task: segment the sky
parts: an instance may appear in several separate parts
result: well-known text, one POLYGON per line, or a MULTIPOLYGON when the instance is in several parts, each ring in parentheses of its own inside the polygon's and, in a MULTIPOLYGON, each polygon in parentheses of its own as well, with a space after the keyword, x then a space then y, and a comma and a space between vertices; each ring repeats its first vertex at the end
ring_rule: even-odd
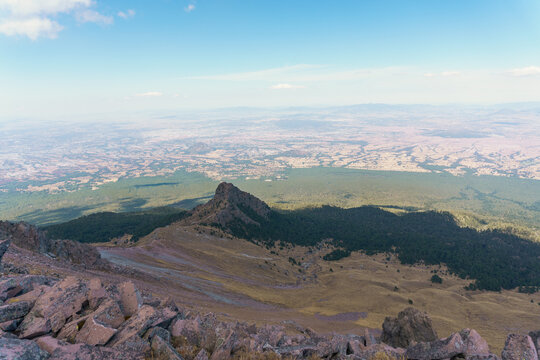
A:
POLYGON ((245 106, 250 107, 323 106, 371 103, 407 104, 485 104, 540 101, 540 0, 326 0, 44 0, 0 0, 0 120, 15 121, 22 118, 49 118, 90 114, 120 114, 159 110, 190 110, 245 106))

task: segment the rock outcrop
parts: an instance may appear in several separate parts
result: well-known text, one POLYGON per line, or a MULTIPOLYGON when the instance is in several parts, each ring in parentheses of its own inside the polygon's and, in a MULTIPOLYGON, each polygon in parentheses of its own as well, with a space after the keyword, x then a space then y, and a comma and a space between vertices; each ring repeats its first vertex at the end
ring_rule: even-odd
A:
POLYGON ((245 224, 259 224, 271 214, 271 210, 267 204, 256 197, 246 192, 242 191, 232 184, 223 182, 217 188, 213 199, 205 204, 198 206, 192 210, 190 216, 182 221, 187 224, 195 224, 216 225, 225 228, 231 223, 235 221, 239 221, 245 224))
POLYGON ((538 354, 533 341, 530 336, 526 335, 514 334, 510 334, 505 342, 505 346, 502 352, 502 360, 538 360, 538 354))
MULTIPOLYGON (((171 300, 161 300, 145 293, 143 297, 133 282, 128 282, 104 285, 100 279, 85 280, 73 277, 58 279, 31 275, 5 277, 0 280, 0 293, 3 297, 0 314, 0 359, 99 360, 156 359, 190 360, 263 359, 415 359, 419 360, 438 359, 499 360, 490 352, 487 344, 474 329, 465 329, 443 339, 437 339, 428 315, 411 308, 403 310, 395 319, 387 318, 383 325, 383 338, 393 344, 382 342, 368 331, 364 335, 318 334, 297 324, 295 335, 288 333, 284 327, 273 325, 257 326, 244 323, 219 321, 215 314, 200 314, 180 308, 171 300)), ((508 339, 502 356, 504 360, 538 359, 532 337, 511 334, 508 339)))
POLYGON ((0 273, 3 272, 2 258, 7 251, 11 243, 11 238, 6 236, 5 237, 3 240, 0 234, 0 273))
MULTIPOLYGON (((0 221, 0 241, 8 239, 11 239, 12 244, 20 248, 41 253, 53 257, 68 261, 74 264, 80 264, 89 267, 99 267, 106 266, 107 262, 101 258, 100 254, 94 247, 74 241, 68 240, 50 239, 45 232, 32 225, 23 222, 15 223, 4 221, 0 221)), ((0 242, 0 254, 2 246, 0 242)))
POLYGON ((437 335, 433 327, 432 322, 428 315, 414 308, 410 307, 400 312, 396 318, 387 317, 384 321, 381 341, 395 347, 400 347, 405 348, 415 342, 428 342, 437 340, 437 335))

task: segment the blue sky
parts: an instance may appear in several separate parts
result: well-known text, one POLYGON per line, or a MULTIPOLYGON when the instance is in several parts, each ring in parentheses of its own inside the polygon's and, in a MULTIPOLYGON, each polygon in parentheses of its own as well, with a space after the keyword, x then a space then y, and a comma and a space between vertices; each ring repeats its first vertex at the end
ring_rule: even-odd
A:
POLYGON ((201 109, 240 106, 336 105, 374 102, 393 103, 490 103, 540 101, 540 0, 395 0, 317 1, 243 0, 144 0, 119 1, 85 0, 0 0, 0 117, 7 119, 19 116, 40 117, 89 113, 116 113, 161 109, 201 109))

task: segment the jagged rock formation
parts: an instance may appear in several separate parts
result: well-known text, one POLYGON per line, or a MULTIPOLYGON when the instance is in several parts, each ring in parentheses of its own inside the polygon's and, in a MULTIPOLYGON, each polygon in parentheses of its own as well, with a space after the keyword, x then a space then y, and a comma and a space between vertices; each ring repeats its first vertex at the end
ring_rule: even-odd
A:
POLYGON ((383 324, 383 332, 380 340, 394 347, 406 347, 415 342, 426 342, 435 341, 438 337, 433 327, 431 320, 427 314, 419 311, 417 309, 410 307, 399 313, 397 318, 387 317, 383 324))
POLYGON ((0 221, 0 241, 7 239, 11 239, 13 245, 25 249, 38 252, 52 257, 56 257, 73 263, 91 267, 103 266, 107 263, 101 257, 98 251, 91 246, 69 240, 54 240, 49 238, 45 232, 40 230, 36 227, 23 222, 15 223, 4 221, 0 221))
MULTIPOLYGON (((490 353, 487 344, 474 329, 465 329, 446 338, 418 342, 408 337, 409 345, 405 347, 394 347, 379 340, 369 333, 365 335, 321 335, 299 326, 297 334, 287 334, 284 327, 271 325, 257 326, 244 323, 220 321, 213 313, 204 315, 182 308, 172 301, 140 293, 132 282, 104 285, 100 279, 83 280, 73 277, 58 279, 35 275, 3 277, 0 281, 0 359, 85 360, 95 359, 118 360, 148 359, 203 360, 248 359, 415 359, 419 360, 440 359, 497 360, 497 356, 490 353)), ((539 359, 531 336, 510 334, 502 355, 503 360, 539 359)), ((420 334, 431 337, 429 326, 432 322, 426 314, 410 308, 397 315, 401 328, 418 329, 419 324, 426 327, 420 334)))
POLYGON ((0 240, 0 272, 3 272, 2 258, 7 251, 11 243, 11 239, 10 237, 6 237, 4 240, 0 240))
POLYGON ((246 192, 242 191, 232 184, 223 182, 217 188, 213 199, 208 202, 193 209, 189 218, 185 219, 183 223, 194 224, 216 225, 225 228, 231 223, 239 220, 245 224, 254 224, 258 225, 262 220, 267 219, 271 212, 271 210, 265 202, 246 192))

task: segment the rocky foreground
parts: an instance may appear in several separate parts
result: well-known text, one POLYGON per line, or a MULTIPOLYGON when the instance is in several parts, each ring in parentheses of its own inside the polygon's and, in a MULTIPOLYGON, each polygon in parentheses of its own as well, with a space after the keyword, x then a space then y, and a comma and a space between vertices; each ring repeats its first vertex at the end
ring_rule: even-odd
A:
MULTIPOLYGON (((496 355, 490 353, 488 345, 475 330, 466 329, 439 340, 428 315, 413 308, 407 308, 395 318, 387 318, 384 322, 381 336, 377 338, 367 331, 365 335, 322 335, 301 327, 293 334, 278 326, 257 326, 244 323, 219 321, 214 313, 202 315, 183 308, 169 299, 160 299, 148 294, 141 294, 132 282, 105 284, 99 279, 84 280, 74 277, 61 279, 39 275, 7 275, 0 278, 0 359, 119 359, 264 359, 420 359, 499 359, 496 355)), ((540 331, 529 335, 510 334, 500 358, 504 360, 537 359, 540 331)))

